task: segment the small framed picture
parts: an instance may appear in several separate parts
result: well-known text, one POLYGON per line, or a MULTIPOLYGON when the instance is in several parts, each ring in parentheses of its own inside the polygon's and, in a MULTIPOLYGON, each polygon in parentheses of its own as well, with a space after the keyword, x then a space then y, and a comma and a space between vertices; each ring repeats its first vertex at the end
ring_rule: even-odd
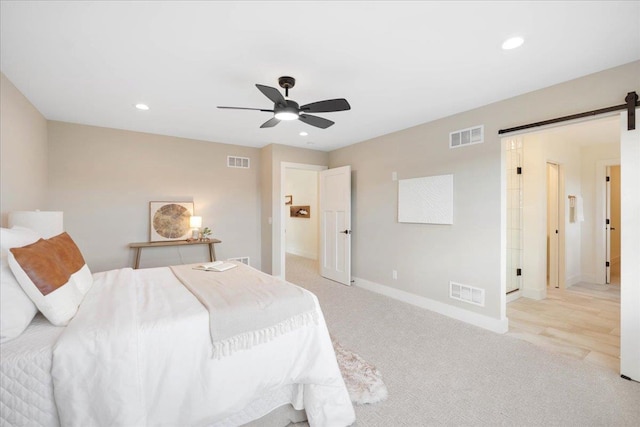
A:
POLYGON ((285 195, 285 205, 292 205, 292 195, 285 195))
POLYGON ((149 203, 150 219, 150 242, 177 240, 185 240, 191 236, 190 219, 194 212, 194 202, 167 202, 153 201, 149 203))

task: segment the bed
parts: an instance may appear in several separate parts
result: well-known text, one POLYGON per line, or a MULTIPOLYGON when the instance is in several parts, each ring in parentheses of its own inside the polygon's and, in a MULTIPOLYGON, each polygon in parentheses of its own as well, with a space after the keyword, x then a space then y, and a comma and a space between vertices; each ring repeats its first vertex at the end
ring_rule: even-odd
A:
MULTIPOLYGON (((67 326, 54 326, 39 313, 25 331, 16 338, 2 344, 0 361, 1 425, 79 426, 98 425, 146 426, 160 425, 201 426, 284 425, 307 418, 311 426, 347 426, 355 421, 354 411, 338 367, 328 331, 317 298, 307 291, 292 284, 287 286, 302 292, 313 301, 314 321, 283 329, 280 333, 224 353, 214 354, 210 329, 212 316, 196 295, 185 286, 170 267, 136 270, 127 268, 92 274, 92 283, 67 326)), ((239 263, 232 271, 272 281, 277 279, 239 263)), ((228 273, 201 272, 220 281, 228 273)))

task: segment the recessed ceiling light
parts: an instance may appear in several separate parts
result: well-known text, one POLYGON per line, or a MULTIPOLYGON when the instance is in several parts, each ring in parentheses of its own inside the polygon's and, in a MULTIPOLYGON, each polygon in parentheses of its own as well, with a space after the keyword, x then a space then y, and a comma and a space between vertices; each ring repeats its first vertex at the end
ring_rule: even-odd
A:
POLYGON ((502 47, 503 50, 509 50, 514 49, 519 47, 524 43, 524 39, 521 37, 516 36, 518 37, 512 37, 503 42, 502 47))
POLYGON ((301 136, 307 136, 308 134, 307 132, 303 131, 302 131, 298 134, 301 136))
POLYGON ((135 109, 136 108, 140 110, 145 110, 143 111, 149 110, 149 106, 145 104, 139 103, 135 105, 135 109))

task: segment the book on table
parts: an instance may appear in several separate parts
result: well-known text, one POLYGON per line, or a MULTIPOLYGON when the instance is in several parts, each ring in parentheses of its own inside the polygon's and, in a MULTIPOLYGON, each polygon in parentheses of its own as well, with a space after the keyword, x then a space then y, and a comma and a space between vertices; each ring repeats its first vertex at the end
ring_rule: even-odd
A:
POLYGON ((220 272, 228 270, 237 266, 236 264, 229 262, 219 261, 212 262, 201 264, 193 268, 198 270, 211 271, 220 272))

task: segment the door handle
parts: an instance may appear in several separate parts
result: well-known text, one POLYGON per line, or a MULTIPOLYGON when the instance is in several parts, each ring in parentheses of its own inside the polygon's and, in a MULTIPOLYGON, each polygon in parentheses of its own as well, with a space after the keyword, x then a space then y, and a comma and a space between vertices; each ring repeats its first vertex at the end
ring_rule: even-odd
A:
POLYGON ((614 227, 610 227, 610 231, 611 229, 612 231, 616 229, 614 227))
POLYGON ((341 231, 340 233, 347 234, 347 235, 351 234, 351 230, 343 230, 345 231, 341 231))

